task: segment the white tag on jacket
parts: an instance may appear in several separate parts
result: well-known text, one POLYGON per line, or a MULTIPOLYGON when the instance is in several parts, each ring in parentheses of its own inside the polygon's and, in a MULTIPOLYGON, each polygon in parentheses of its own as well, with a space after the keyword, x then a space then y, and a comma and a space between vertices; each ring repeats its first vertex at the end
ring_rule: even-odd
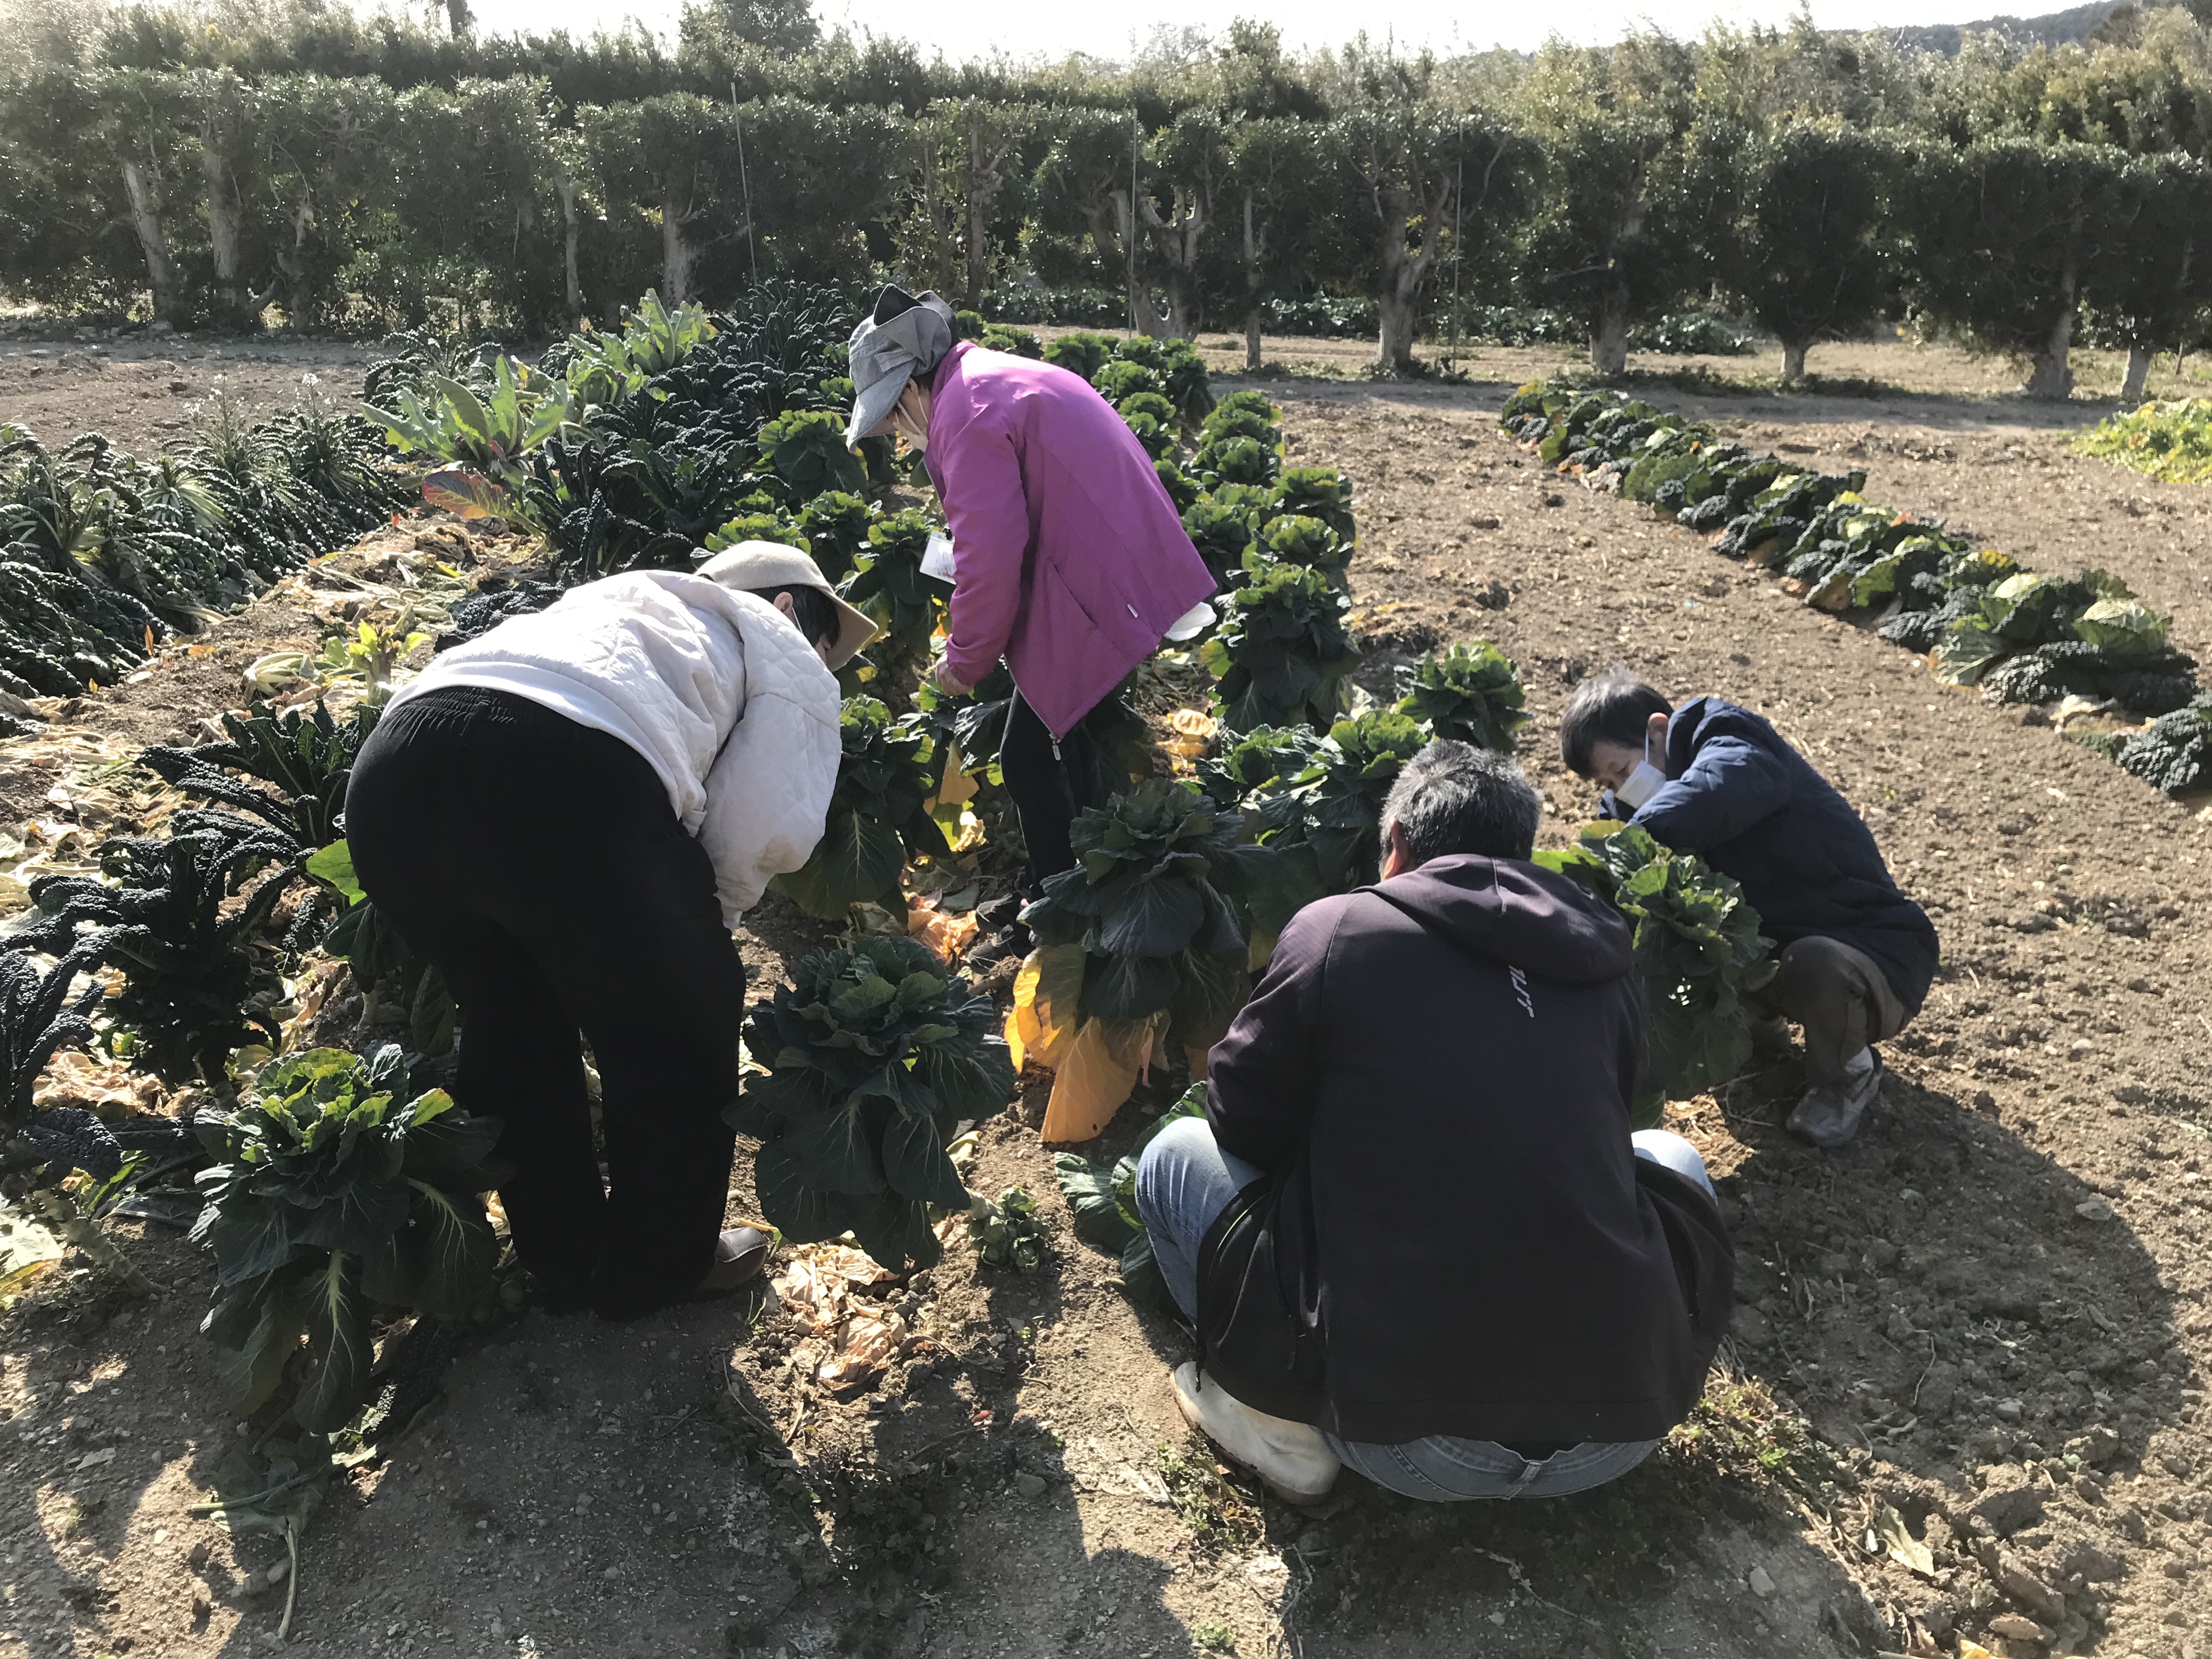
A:
POLYGON ((921 564, 921 574, 951 582, 955 577, 954 548, 951 540, 943 533, 933 532, 929 537, 921 564))

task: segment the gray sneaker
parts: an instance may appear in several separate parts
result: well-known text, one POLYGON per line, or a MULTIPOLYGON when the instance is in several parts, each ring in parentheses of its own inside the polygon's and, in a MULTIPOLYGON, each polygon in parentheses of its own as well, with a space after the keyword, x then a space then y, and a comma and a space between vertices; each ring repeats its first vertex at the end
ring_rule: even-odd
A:
POLYGON ((1850 1142, 1858 1132, 1867 1111, 1879 1096, 1882 1066, 1879 1057, 1870 1047, 1847 1061, 1843 1073, 1836 1079, 1809 1089, 1786 1121, 1790 1131, 1816 1146, 1838 1148, 1850 1142))

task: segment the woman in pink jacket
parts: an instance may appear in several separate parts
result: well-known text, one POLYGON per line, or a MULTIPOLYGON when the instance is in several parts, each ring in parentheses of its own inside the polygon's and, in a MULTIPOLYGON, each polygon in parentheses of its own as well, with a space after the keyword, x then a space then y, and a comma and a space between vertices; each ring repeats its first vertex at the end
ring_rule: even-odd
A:
MULTIPOLYGON (((949 695, 964 695, 1004 658, 1017 687, 1001 750, 1001 769, 1030 852, 1024 890, 1075 864, 1068 830, 1079 804, 1060 744, 1215 588, 1147 454, 1115 410, 1081 377, 1055 366, 954 342, 951 308, 933 293, 915 296, 887 285, 851 340, 851 375, 857 391, 847 441, 895 431, 921 449, 945 507, 955 551, 949 640, 938 683, 949 695)), ((975 961, 1028 948, 1018 927, 970 955, 975 961)))

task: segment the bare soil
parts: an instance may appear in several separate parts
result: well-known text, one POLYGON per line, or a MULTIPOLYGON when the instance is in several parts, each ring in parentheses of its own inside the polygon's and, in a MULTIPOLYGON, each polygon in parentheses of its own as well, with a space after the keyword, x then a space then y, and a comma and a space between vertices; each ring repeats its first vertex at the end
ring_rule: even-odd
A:
MULTIPOLYGON (((1715 690, 1761 709, 1852 799, 1944 935, 1944 965, 1926 1010, 1892 1048, 1885 1103, 1853 1147, 1818 1154, 1779 1130, 1798 1078, 1780 1060, 1674 1115, 1713 1168, 1738 1239, 1743 1309, 1705 1407, 1658 1457, 1612 1487, 1555 1504, 1421 1507, 1347 1480, 1322 1516, 1299 1515, 1219 1470, 1179 1424, 1165 1377, 1187 1344, 1121 1297, 1113 1263, 1069 1235, 1036 1125, 1043 1083, 984 1128, 971 1186, 1036 1193, 1054 1249, 1034 1276, 977 1268, 963 1249, 901 1295, 929 1335, 873 1389, 839 1400, 789 1364, 798 1329, 781 1310, 703 1304, 620 1328, 534 1312, 480 1328, 446 1375, 444 1403, 336 1491, 306 1535, 292 1645, 327 1655, 1179 1655, 1790 1656, 1952 1650, 1956 1630, 2002 1652, 2209 1656, 2205 1163, 2212 1139, 2204 823, 2082 750, 1929 678, 1916 658, 1803 605, 1674 526, 1549 474, 1495 433, 1494 412, 1527 365, 1468 387, 1276 380, 1296 459, 1341 465, 1360 491, 1353 591, 1378 690, 1395 653, 1486 637, 1521 665, 1534 717, 1522 748, 1559 843, 1595 805, 1556 760, 1556 715, 1577 678, 1620 656, 1674 694, 1715 690), (1932 1575, 1911 1571, 1867 1542, 1889 1512, 1932 1552, 1932 1575)), ((167 1294, 131 1304, 88 1279, 26 1299, 0 1327, 0 1655, 242 1655, 271 1650, 284 1592, 246 1588, 281 1551, 187 1514, 240 1431, 221 1411, 212 1351, 193 1331, 210 1273, 173 1231, 124 1222, 112 1231, 167 1294)), ((2129 577, 2197 647, 2212 641, 2200 496, 2069 458, 2049 413, 1961 381, 1971 397, 1717 398, 1647 385, 1645 394, 1869 470, 1876 500, 1944 511, 2040 565, 2102 564, 2129 577)), ((148 736, 237 700, 236 663, 205 657, 88 699, 76 717, 148 736)), ((763 987, 823 934, 774 901, 749 926, 744 953, 763 987)), ((279 599, 227 623, 226 649, 298 638, 313 619, 279 599)), ((1100 1144, 1118 1152, 1161 1096, 1128 1107, 1100 1144)), ((38 789, 10 781, 14 744, 0 747, 9 812, 38 789)), ((36 397, 91 396, 106 369, 36 397)), ((26 398, 0 365, 0 420, 26 398)), ((741 1158, 731 1214, 752 1208, 741 1158)))

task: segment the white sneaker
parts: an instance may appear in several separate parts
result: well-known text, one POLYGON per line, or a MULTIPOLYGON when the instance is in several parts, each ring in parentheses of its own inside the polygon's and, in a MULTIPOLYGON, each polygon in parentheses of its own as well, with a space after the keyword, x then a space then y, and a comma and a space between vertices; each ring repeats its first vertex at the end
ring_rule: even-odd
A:
POLYGON ((1187 1422, 1212 1440, 1227 1458, 1254 1471, 1268 1488, 1293 1504, 1315 1504, 1328 1495, 1342 1466, 1316 1428, 1262 1413, 1240 1402, 1200 1373, 1195 1363, 1187 1362, 1176 1369, 1172 1376, 1179 1407, 1187 1422))

